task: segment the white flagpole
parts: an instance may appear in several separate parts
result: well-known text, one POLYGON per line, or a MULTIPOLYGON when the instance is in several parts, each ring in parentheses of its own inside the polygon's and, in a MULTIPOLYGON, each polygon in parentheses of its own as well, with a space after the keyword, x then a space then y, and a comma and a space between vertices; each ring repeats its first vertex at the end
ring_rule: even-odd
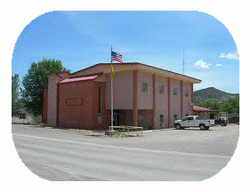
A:
MULTIPOLYGON (((112 70, 111 73, 111 131, 113 131, 113 83, 112 70)), ((112 55, 111 58, 111 70, 113 68, 112 61, 112 55)), ((111 46, 111 55, 112 53, 112 44, 111 46)))

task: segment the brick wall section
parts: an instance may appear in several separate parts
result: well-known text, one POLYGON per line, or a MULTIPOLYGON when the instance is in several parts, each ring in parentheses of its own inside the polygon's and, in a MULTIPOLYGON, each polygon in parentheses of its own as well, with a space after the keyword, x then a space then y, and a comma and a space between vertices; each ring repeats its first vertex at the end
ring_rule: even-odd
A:
POLYGON ((58 113, 58 123, 59 127, 76 128, 90 129, 93 130, 101 129, 109 124, 109 118, 108 112, 106 108, 106 87, 105 83, 98 82, 92 81, 83 81, 79 82, 75 82, 62 84, 59 84, 59 96, 58 100, 59 104, 58 113), (98 101, 99 103, 98 94, 99 87, 103 88, 102 89, 102 112, 100 115, 98 112, 98 101), (101 122, 99 121, 102 117, 101 122))

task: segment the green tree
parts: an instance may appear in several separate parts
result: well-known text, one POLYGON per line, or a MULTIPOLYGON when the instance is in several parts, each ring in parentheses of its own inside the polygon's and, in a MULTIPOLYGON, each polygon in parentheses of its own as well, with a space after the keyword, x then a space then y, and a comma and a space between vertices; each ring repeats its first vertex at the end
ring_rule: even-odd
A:
POLYGON ((27 74, 24 76, 23 81, 23 85, 24 89, 22 92, 22 99, 27 110, 31 112, 35 115, 40 115, 42 112, 42 107, 43 91, 44 87, 46 87, 48 83, 48 75, 52 73, 55 73, 66 70, 63 66, 62 62, 60 60, 43 58, 41 61, 37 62, 38 63, 33 62, 30 67, 27 74))
POLYGON ((239 99, 237 98, 230 98, 230 99, 223 103, 223 107, 222 107, 224 111, 228 112, 230 114, 235 113, 239 114, 239 99))
POLYGON ((19 112, 20 106, 21 108, 21 101, 20 96, 21 92, 19 76, 18 74, 14 74, 16 75, 12 75, 12 116, 17 116, 19 112))
POLYGON ((196 103, 196 105, 208 108, 212 110, 218 110, 223 112, 227 112, 229 114, 235 113, 239 114, 239 99, 237 98, 230 98, 229 100, 221 102, 219 101, 212 101, 202 102, 196 103))

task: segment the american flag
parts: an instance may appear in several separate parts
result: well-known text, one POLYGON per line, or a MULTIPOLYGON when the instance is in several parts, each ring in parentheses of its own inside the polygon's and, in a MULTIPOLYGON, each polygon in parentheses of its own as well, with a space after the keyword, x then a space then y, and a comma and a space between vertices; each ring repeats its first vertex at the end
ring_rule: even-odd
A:
POLYGON ((111 51, 111 61, 115 61, 122 62, 122 55, 121 54, 117 52, 111 51))

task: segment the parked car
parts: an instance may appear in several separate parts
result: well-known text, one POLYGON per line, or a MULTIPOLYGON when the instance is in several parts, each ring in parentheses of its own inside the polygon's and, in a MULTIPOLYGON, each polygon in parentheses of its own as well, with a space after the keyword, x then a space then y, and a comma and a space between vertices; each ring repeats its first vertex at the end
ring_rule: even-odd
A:
POLYGON ((203 120, 199 118, 201 117, 197 116, 187 116, 181 120, 176 120, 174 123, 175 128, 178 129, 183 129, 189 127, 198 127, 202 130, 208 130, 210 127, 215 125, 214 122, 214 120, 203 120))
POLYGON ((228 120, 224 118, 218 118, 216 119, 215 120, 215 125, 227 126, 228 122, 228 120))
POLYGON ((238 123, 239 121, 239 115, 238 114, 235 114, 231 115, 228 117, 229 123, 238 123))

